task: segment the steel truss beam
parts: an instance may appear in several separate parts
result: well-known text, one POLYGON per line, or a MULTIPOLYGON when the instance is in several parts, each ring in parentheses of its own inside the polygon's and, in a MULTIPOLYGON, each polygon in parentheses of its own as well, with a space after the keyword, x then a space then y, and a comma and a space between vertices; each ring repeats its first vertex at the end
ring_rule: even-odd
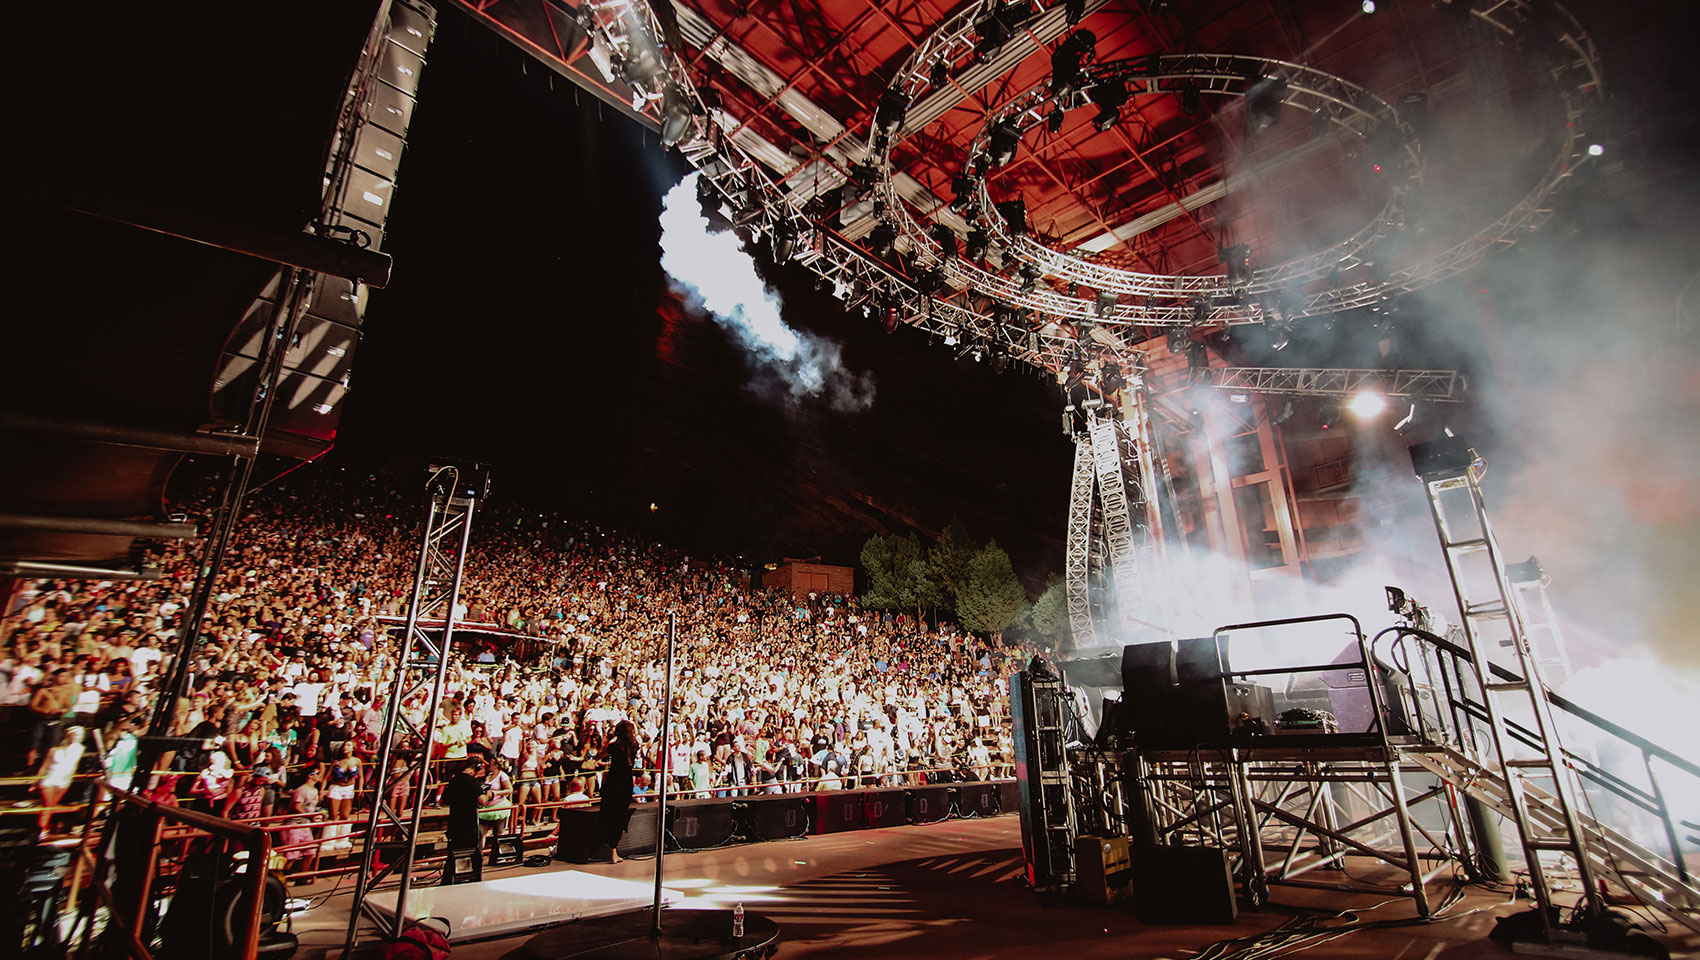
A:
POLYGON ((1431 913, 1423 883, 1449 867, 1451 853, 1465 848, 1455 792, 1438 782, 1412 792, 1407 777, 1429 775, 1422 768, 1376 757, 1323 749, 1307 751, 1304 757, 1262 761, 1229 750, 1147 755, 1145 781, 1154 794, 1158 837, 1166 842, 1201 842, 1236 852, 1239 876, 1254 900, 1266 894, 1268 884, 1312 885, 1301 876, 1318 868, 1336 868, 1347 855, 1368 856, 1398 869, 1408 879, 1389 888, 1327 882, 1320 887, 1409 895, 1422 917, 1431 913), (1439 837, 1418 823, 1412 812, 1420 804, 1442 807, 1445 829, 1439 837), (1418 836, 1435 848, 1439 862, 1427 872, 1417 851, 1418 836), (1279 862, 1268 862, 1266 854, 1280 852, 1279 862))
POLYGON ((1203 367, 1190 371, 1190 385, 1253 393, 1317 396, 1345 396, 1369 389, 1383 396, 1402 397, 1433 402, 1460 402, 1467 387, 1466 377, 1454 370, 1392 370, 1349 368, 1214 367, 1203 367))
POLYGON ((372 921, 383 939, 398 937, 408 918, 407 905, 426 794, 431 778, 428 761, 435 738, 475 507, 487 492, 488 477, 482 468, 439 467, 428 482, 428 508, 406 624, 396 648, 396 667, 387 697, 378 755, 375 767, 377 784, 367 825, 343 954, 349 957, 359 939, 363 917, 372 921), (397 899, 390 915, 386 917, 370 903, 371 893, 393 873, 398 875, 397 899), (407 716, 407 703, 422 693, 427 694, 421 727, 407 716), (400 847, 382 865, 376 861, 380 837, 400 847), (442 621, 440 640, 433 641, 421 624, 433 620, 442 621), (400 771, 390 769, 397 758, 405 762, 400 771), (406 806, 397 809, 396 797, 406 797, 406 806))

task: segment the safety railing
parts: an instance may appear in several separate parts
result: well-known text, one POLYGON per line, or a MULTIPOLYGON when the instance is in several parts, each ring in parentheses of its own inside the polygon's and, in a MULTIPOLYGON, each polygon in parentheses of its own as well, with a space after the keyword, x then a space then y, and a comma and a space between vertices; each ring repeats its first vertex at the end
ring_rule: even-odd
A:
MULTIPOLYGON (((1693 883, 1689 859, 1700 852, 1700 765, 1615 723, 1550 689, 1545 693, 1560 726, 1563 759, 1590 790, 1587 799, 1595 823, 1608 823, 1605 813, 1621 824, 1624 814, 1641 821, 1619 831, 1634 835, 1644 845, 1654 837, 1678 878, 1685 884, 1693 883)), ((1400 713, 1424 741, 1455 747, 1475 759, 1492 754, 1483 741, 1489 717, 1467 648, 1418 627, 1398 625, 1379 632, 1372 641, 1372 650, 1385 668, 1401 675, 1407 683, 1400 713)), ((1506 721, 1508 735, 1526 747, 1539 748, 1537 734, 1530 724, 1513 718, 1506 721)), ((1522 676, 1503 665, 1489 663, 1494 682, 1522 682, 1522 676)))
MULTIPOLYGON (((100 783, 97 788, 111 797, 117 808, 123 808, 137 817, 132 828, 152 829, 146 861, 114 864, 116 869, 129 874, 134 883, 134 892, 121 901, 98 870, 90 876, 89 885, 100 903, 107 908, 109 929, 115 927, 126 953, 134 960, 152 960, 153 954, 144 942, 148 913, 152 910, 162 836, 166 824, 187 828, 190 833, 215 837, 222 848, 225 843, 239 844, 246 854, 244 899, 239 901, 245 925, 234 947, 237 960, 253 960, 257 953, 264 909, 264 892, 271 841, 267 828, 245 824, 158 802, 100 783)), ((80 921, 86 947, 92 938, 93 912, 86 908, 80 921)), ((83 839, 79 846, 88 848, 95 817, 91 815, 85 825, 83 839)))

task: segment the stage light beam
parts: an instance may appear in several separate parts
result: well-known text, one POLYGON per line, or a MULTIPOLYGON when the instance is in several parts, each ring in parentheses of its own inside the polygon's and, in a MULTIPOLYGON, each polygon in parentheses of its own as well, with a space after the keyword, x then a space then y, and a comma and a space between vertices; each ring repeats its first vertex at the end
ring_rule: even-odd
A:
POLYGON ((1385 397, 1373 391, 1363 390, 1354 395, 1347 404, 1349 410, 1359 419, 1371 419, 1382 413, 1387 408, 1387 401, 1385 397))

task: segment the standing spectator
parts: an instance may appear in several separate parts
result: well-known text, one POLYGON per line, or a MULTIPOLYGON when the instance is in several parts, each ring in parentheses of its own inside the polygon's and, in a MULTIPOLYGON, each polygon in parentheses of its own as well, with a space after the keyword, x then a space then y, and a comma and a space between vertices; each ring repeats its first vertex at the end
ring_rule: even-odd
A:
POLYGON ((639 750, 634 723, 629 720, 621 720, 615 729, 613 738, 600 756, 609 762, 600 796, 600 818, 604 840, 610 848, 612 863, 621 862, 617 846, 626 829, 631 810, 633 790, 633 770, 639 750))
POLYGON ((84 728, 72 726, 63 731, 59 744, 49 749, 38 773, 37 789, 42 799, 44 809, 40 815, 39 824, 42 835, 46 837, 53 813, 51 808, 58 806, 69 788, 75 776, 85 748, 83 742, 84 728))
MULTIPOLYGON (((482 873, 482 836, 478 813, 491 795, 484 782, 486 762, 482 756, 471 756, 462 763, 460 771, 449 782, 444 791, 444 800, 449 810, 447 826, 447 840, 450 852, 451 862, 455 851, 471 849, 472 873, 469 882, 480 882, 482 873)), ((444 882, 455 882, 454 871, 449 869, 444 882)))

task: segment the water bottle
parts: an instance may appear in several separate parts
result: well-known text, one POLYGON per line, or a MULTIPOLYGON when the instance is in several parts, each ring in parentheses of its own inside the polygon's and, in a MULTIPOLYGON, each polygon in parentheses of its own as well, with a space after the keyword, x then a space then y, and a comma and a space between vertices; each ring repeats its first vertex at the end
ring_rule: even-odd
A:
POLYGON ((735 905, 732 916, 732 937, 735 939, 740 939, 744 936, 745 928, 745 912, 741 902, 735 905))

